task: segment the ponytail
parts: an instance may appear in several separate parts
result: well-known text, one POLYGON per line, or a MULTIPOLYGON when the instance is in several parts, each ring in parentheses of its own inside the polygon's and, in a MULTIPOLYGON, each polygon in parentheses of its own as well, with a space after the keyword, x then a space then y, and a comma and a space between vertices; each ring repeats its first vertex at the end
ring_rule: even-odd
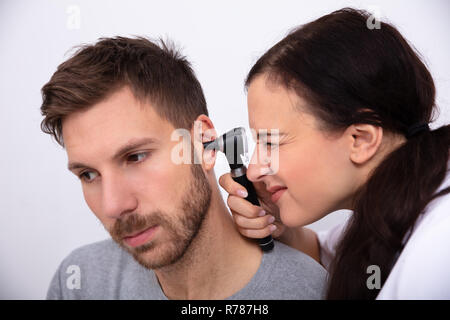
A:
POLYGON ((368 290, 366 283, 367 277, 367 266, 376 265, 380 268, 382 286, 386 280, 396 260, 413 229, 419 215, 423 213, 427 205, 434 199, 450 192, 450 187, 444 189, 436 195, 436 191, 442 183, 448 171, 450 139, 450 124, 433 131, 425 131, 412 136, 401 146, 386 157, 375 170, 367 182, 362 188, 355 199, 354 213, 350 219, 345 235, 336 249, 336 258, 329 267, 332 275, 327 295, 327 299, 375 299, 380 290, 368 290))

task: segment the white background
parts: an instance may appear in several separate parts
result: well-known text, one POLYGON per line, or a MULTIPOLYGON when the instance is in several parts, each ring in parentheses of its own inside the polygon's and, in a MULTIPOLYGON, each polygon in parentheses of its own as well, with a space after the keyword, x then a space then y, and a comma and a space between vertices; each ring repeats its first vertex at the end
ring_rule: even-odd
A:
MULTIPOLYGON (((156 38, 160 36, 174 40, 191 62, 204 89, 211 117, 219 133, 237 126, 247 126, 246 96, 243 85, 246 74, 256 59, 294 27, 346 6, 380 11, 383 18, 397 26, 400 31, 422 54, 433 75, 437 89, 437 102, 441 112, 432 128, 450 122, 450 66, 448 60, 450 49, 448 38, 450 2, 446 1, 274 1, 58 1, 2 1, 0 5, 0 148, 0 299, 44 299, 50 279, 61 261, 73 248, 110 237, 84 202, 79 181, 66 169, 67 158, 64 150, 40 130, 40 89, 49 79, 59 64, 69 57, 69 48, 82 43, 92 43, 100 37, 142 35, 156 38), (80 14, 79 29, 72 17, 78 9, 80 14)), ((343 212, 336 212, 311 226, 316 230, 325 229, 343 219, 343 212)), ((217 178, 228 170, 224 156, 216 166, 217 178)))

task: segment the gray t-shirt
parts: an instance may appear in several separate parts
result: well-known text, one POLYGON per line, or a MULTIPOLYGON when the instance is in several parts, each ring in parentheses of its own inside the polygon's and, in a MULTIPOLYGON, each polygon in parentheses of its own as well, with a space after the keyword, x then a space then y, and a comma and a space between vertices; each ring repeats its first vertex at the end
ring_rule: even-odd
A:
MULTIPOLYGON (((81 247, 75 250, 63 260, 53 278, 47 293, 47 299, 132 299, 167 300, 153 271, 145 268, 136 262, 132 256, 110 239, 81 247)), ((276 241, 274 250, 263 254, 262 261, 259 268, 248 284, 244 288, 227 298, 240 300, 255 299, 323 299, 325 292, 325 283, 327 274, 324 268, 309 256, 276 241)))

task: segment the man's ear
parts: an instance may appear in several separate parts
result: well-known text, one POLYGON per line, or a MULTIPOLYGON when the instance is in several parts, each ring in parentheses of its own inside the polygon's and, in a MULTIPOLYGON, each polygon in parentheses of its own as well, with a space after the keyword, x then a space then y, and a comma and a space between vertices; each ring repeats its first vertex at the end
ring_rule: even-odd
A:
POLYGON ((203 114, 198 116, 191 131, 191 137, 193 137, 194 151, 201 156, 202 162, 201 160, 202 165, 206 171, 213 169, 215 162, 216 158, 216 154, 215 150, 207 150, 203 147, 203 143, 215 140, 217 136, 214 126, 210 118, 203 114))
POLYGON ((363 164, 370 160, 377 152, 379 148, 383 138, 383 130, 381 127, 368 124, 354 124, 347 128, 346 131, 350 138, 350 159, 353 163, 358 164, 363 164))

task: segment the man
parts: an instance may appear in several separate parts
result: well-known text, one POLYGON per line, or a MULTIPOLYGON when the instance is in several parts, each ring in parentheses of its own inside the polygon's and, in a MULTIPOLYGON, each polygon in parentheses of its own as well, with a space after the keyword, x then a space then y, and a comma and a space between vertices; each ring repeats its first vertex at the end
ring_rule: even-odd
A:
POLYGON ((214 151, 204 151, 202 143, 215 138, 205 134, 195 135, 194 122, 198 124, 202 133, 211 132, 215 135, 201 87, 187 61, 163 43, 159 46, 145 38, 102 38, 97 44, 81 47, 72 58, 61 64, 50 80, 42 89, 43 101, 41 111, 45 117, 41 125, 43 131, 52 135, 67 151, 70 170, 80 178, 85 199, 89 207, 111 235, 112 239, 82 247, 74 251, 62 262, 51 283, 47 295, 48 299, 316 299, 323 297, 326 272, 320 265, 306 255, 277 242, 273 251, 264 254, 254 242, 239 235, 220 194, 213 168, 215 156, 214 151), (179 140, 173 138, 175 129, 187 129, 191 136, 178 153, 179 140), (187 155, 193 149, 190 159, 202 159, 199 164, 176 161, 176 155, 187 155), (72 270, 76 271, 79 278, 74 286, 72 270))

